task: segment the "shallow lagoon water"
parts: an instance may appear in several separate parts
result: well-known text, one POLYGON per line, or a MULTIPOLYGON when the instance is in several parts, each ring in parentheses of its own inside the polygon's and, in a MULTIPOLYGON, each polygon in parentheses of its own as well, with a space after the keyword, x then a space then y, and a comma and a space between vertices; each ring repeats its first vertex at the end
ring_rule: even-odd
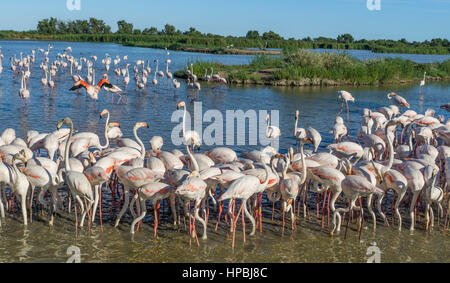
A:
MULTIPOLYGON (((367 220, 360 241, 352 223, 344 240, 344 226, 341 235, 330 237, 321 227, 315 215, 315 205, 311 204, 311 219, 299 217, 295 233, 288 228, 282 238, 280 216, 276 213, 276 221, 271 223, 271 207, 265 204, 263 232, 253 237, 247 236, 247 242, 243 244, 240 223, 237 229, 237 245, 233 253, 224 222, 219 227, 218 232, 213 232, 217 215, 211 212, 207 241, 200 241, 200 249, 194 245, 189 249, 189 239, 183 224, 180 230, 175 230, 168 222, 164 213, 158 239, 153 238, 153 211, 149 210, 142 229, 132 238, 129 233, 130 215, 126 216, 117 230, 111 226, 115 213, 111 213, 107 196, 105 196, 104 211, 104 231, 100 232, 99 223, 89 232, 85 229, 75 231, 73 215, 62 212, 57 217, 53 228, 48 227, 43 219, 35 214, 34 221, 26 231, 21 224, 20 212, 8 216, 0 231, 0 262, 65 262, 69 257, 66 252, 68 247, 74 245, 80 248, 82 262, 311 262, 366 262, 366 250, 375 241, 382 252, 381 262, 450 262, 448 231, 425 232, 422 217, 413 236, 408 232, 409 218, 403 209, 405 231, 399 232, 391 227, 383 227, 379 220, 376 234, 372 230, 371 222, 367 220)), ((39 67, 42 58, 38 53, 36 63, 33 67, 30 82, 31 97, 29 103, 29 112, 23 110, 17 93, 20 87, 20 78, 12 79, 8 58, 22 51, 28 53, 33 48, 47 48, 47 42, 13 41, 0 41, 5 56, 3 73, 0 77, 0 131, 12 126, 22 138, 30 128, 42 132, 49 132, 55 129, 57 121, 67 116, 73 119, 76 129, 101 133, 105 123, 97 117, 103 108, 110 109, 112 121, 120 122, 125 137, 132 137, 131 129, 136 121, 149 121, 150 129, 141 129, 139 134, 148 148, 147 141, 154 135, 162 135, 165 141, 164 150, 184 148, 171 144, 171 130, 179 123, 171 123, 170 119, 179 101, 186 100, 189 112, 193 111, 193 94, 182 86, 179 92, 163 88, 155 91, 151 87, 143 92, 137 92, 134 88, 132 79, 128 89, 126 104, 112 105, 110 94, 102 91, 95 110, 92 101, 81 91, 79 95, 68 91, 73 82, 67 73, 59 73, 55 79, 56 87, 51 93, 48 88, 43 92, 40 80, 42 73, 39 67)), ((300 127, 315 127, 323 136, 322 151, 331 141, 332 122, 340 108, 336 93, 340 88, 320 88, 232 87, 224 91, 214 90, 214 85, 202 84, 202 90, 194 100, 202 103, 203 112, 213 108, 223 113, 227 110, 279 110, 280 127, 283 135, 280 141, 280 151, 284 152, 296 142, 290 137, 293 127, 295 110, 300 109, 300 127)), ((356 135, 362 108, 376 109, 389 103, 385 95, 391 91, 396 91, 407 99, 413 109, 422 113, 428 108, 434 108, 437 115, 450 116, 438 106, 450 101, 450 84, 446 82, 426 84, 421 97, 418 85, 371 87, 345 87, 355 96, 356 102, 350 104, 350 130, 352 135, 356 135)), ((95 55, 99 56, 98 67, 105 53, 110 53, 111 57, 128 55, 132 64, 138 59, 165 61, 165 50, 125 47, 113 44, 72 43, 56 42, 49 56, 53 59, 68 46, 72 46, 74 57, 95 55)), ((171 51, 172 71, 184 68, 187 61, 197 59, 220 61, 226 64, 246 64, 252 56, 197 54, 171 51)), ((261 146, 230 146, 239 152, 257 149, 261 146)), ((116 84, 115 77, 110 69, 110 80, 116 84)), ((206 150, 211 147, 205 146, 201 150, 206 150)))

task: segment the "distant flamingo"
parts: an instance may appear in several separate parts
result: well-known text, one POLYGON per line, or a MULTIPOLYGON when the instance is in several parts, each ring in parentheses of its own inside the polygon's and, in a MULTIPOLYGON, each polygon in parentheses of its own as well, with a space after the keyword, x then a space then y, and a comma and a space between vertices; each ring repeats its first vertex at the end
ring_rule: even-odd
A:
POLYGON ((349 123, 349 110, 348 101, 355 102, 355 100, 351 94, 352 93, 350 93, 346 91, 339 91, 338 94, 339 99, 342 100, 342 103, 340 111, 337 116, 339 116, 342 112, 344 103, 346 104, 347 112, 347 127, 349 123))
POLYGON ((406 99, 397 94, 393 92, 392 92, 387 95, 388 100, 389 99, 392 100, 395 105, 401 108, 401 112, 403 111, 403 107, 405 107, 410 108, 410 104, 406 101, 406 99))

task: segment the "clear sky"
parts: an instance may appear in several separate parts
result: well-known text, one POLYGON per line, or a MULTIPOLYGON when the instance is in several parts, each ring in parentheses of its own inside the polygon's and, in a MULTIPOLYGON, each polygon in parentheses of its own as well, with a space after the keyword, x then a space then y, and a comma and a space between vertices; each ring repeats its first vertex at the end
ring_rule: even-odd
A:
POLYGON ((191 26, 202 32, 226 35, 245 35, 248 30, 255 29, 261 32, 272 30, 286 38, 302 38, 308 36, 314 38, 319 36, 334 37, 343 33, 350 33, 357 39, 398 39, 405 38, 410 41, 421 41, 438 37, 450 39, 450 0, 372 0, 381 2, 381 10, 368 10, 366 0, 203 0, 172 0, 168 1, 142 0, 81 0, 81 11, 69 11, 66 6, 66 0, 5 0, 1 2, 0 15, 0 30, 8 29, 21 30, 35 29, 38 20, 52 16, 65 20, 96 18, 102 19, 111 26, 114 32, 117 28, 117 21, 123 19, 134 24, 135 28, 142 29, 153 26, 160 29, 168 22, 184 32, 191 26))

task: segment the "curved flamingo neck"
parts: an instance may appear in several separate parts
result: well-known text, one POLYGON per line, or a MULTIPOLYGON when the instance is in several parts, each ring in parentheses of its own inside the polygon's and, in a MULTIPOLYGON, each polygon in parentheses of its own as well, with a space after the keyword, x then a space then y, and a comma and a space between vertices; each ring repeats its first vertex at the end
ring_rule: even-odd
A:
POLYGON ((290 163, 290 159, 289 154, 288 156, 284 158, 284 159, 286 163, 283 169, 282 174, 282 178, 285 179, 286 179, 287 175, 288 168, 290 163))
POLYGON ((103 150, 109 147, 110 144, 108 135, 107 130, 108 130, 108 126, 110 118, 110 114, 111 113, 107 112, 107 117, 104 130, 104 134, 106 141, 106 142, 105 146, 100 145, 101 149, 103 150))
POLYGON ((302 141, 300 148, 301 159, 302 165, 302 169, 301 184, 305 183, 306 179, 307 172, 306 163, 304 156, 304 152, 303 147, 304 147, 304 143, 302 141))
POLYGON ((387 126, 385 130, 385 134, 388 141, 389 151, 389 155, 388 164, 385 168, 386 171, 389 171, 392 167, 394 160, 394 152, 393 141, 390 135, 389 134, 389 127, 387 126))
POLYGON ((67 172, 71 171, 69 159, 69 148, 71 141, 73 130, 73 123, 71 122, 69 123, 70 127, 70 130, 68 138, 66 142, 64 157, 65 167, 66 173, 67 175, 67 172))
POLYGON ((145 147, 145 146, 142 141, 137 134, 137 129, 140 128, 135 126, 133 130, 134 135, 138 143, 141 147, 141 156, 140 156, 143 160, 145 157, 145 152, 146 154, 145 147))
POLYGON ((193 166, 193 170, 192 173, 195 172, 199 173, 200 169, 198 163, 193 154, 192 154, 188 144, 186 144, 186 146, 187 154, 188 154, 193 166))
POLYGON ((266 176, 264 183, 261 185, 265 188, 268 185, 270 177, 269 175, 269 171, 270 169, 265 162, 262 162, 263 165, 265 170, 266 176))

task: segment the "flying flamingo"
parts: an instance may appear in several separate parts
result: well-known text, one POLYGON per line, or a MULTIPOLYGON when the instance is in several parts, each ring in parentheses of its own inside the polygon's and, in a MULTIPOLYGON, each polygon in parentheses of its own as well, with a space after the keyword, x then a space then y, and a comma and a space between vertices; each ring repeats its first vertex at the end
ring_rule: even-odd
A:
POLYGON ((97 85, 96 86, 90 85, 83 80, 81 80, 75 83, 70 90, 72 91, 77 90, 81 88, 85 88, 86 89, 86 93, 96 102, 98 99, 98 93, 100 92, 101 88, 105 86, 112 89, 114 87, 109 81, 105 79, 101 79, 97 85))
MULTIPOLYGON (((109 84, 110 85, 106 84, 103 86, 106 91, 111 93, 112 103, 114 102, 113 97, 114 99, 114 93, 117 93, 119 96, 119 98, 118 105, 121 99, 122 99, 122 95, 119 93, 122 92, 122 89, 115 85, 109 84), (112 87, 108 86, 111 85, 112 85, 112 87)), ((104 74, 104 77, 107 81, 107 74, 104 74)))

